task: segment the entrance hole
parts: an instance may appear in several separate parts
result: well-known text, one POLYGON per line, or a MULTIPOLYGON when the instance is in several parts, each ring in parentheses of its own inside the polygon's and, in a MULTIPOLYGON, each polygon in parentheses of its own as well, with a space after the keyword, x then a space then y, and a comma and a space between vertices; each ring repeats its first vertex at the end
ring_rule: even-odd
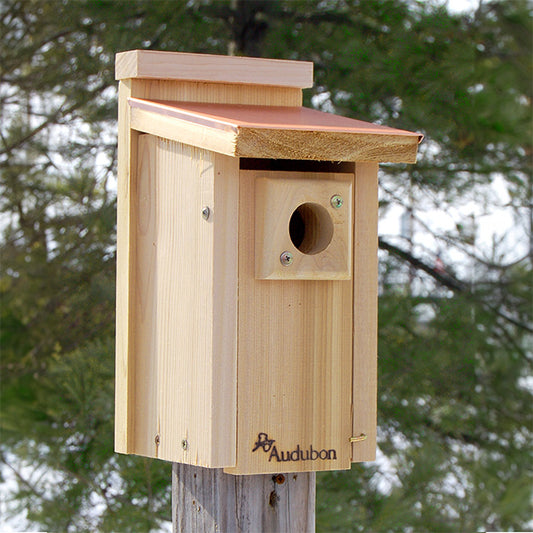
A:
POLYGON ((333 236, 333 223, 328 212, 323 206, 313 203, 303 203, 292 214, 289 224, 289 234, 292 242, 297 249, 301 252, 308 255, 313 255, 321 252, 327 248, 331 241, 333 236))

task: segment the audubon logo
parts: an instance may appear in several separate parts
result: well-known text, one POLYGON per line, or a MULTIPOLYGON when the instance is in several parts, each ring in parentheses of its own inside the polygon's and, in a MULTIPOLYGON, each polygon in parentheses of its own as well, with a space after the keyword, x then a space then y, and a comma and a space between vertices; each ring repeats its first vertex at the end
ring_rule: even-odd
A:
POLYGON ((302 449, 298 443, 295 450, 282 451, 278 451, 277 446, 273 444, 277 441, 273 439, 269 439, 267 434, 263 432, 260 432, 251 453, 257 451, 260 447, 266 453, 270 452, 268 458, 270 463, 273 459, 278 462, 293 461, 305 461, 328 460, 337 460, 336 449, 329 449, 315 450, 311 444, 308 449, 302 449))

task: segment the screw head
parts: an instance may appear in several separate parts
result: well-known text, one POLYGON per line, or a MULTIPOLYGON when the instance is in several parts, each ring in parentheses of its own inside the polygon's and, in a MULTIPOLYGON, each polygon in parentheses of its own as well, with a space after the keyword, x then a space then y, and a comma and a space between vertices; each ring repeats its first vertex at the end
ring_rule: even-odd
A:
POLYGON ((207 221, 209 219, 210 213, 210 208, 207 206, 206 206, 202 208, 202 215, 203 219, 207 221))
POLYGON ((294 259, 292 253, 288 251, 284 251, 280 256, 280 261, 283 266, 288 266, 292 264, 294 259))
POLYGON ((330 202, 333 208, 338 209, 342 207, 343 205, 343 198, 339 195, 335 195, 331 197, 330 202))
POLYGON ((184 438, 181 442, 181 446, 184 451, 188 450, 189 445, 187 440, 185 439, 184 438))

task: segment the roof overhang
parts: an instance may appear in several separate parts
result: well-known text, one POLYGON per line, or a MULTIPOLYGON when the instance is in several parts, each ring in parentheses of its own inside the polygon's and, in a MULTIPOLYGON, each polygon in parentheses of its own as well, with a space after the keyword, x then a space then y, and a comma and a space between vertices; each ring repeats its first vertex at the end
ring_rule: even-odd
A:
POLYGON ((418 145, 423 138, 421 134, 360 121, 303 107, 254 106, 250 105, 176 102, 129 98, 130 124, 133 129, 213 151, 234 157, 334 161, 369 161, 415 163, 418 145))

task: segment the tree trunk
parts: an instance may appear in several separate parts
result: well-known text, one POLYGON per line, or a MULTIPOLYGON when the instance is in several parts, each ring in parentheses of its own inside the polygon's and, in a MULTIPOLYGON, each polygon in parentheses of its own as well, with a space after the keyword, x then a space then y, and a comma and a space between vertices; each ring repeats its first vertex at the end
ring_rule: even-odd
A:
POLYGON ((302 473, 237 476, 224 473, 222 469, 210 469, 182 464, 174 463, 172 471, 172 511, 173 533, 202 533, 206 532, 229 533, 312 533, 315 528, 315 473, 302 473))

